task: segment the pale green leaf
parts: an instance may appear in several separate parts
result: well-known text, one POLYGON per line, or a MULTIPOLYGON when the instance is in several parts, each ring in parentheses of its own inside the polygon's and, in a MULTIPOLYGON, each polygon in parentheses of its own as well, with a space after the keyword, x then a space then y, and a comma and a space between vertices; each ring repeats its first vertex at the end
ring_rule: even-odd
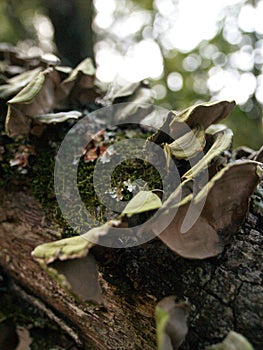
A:
POLYGON ((7 84, 1 85, 0 88, 0 98, 4 99, 8 97, 16 94, 29 83, 36 78, 36 77, 42 70, 42 68, 35 68, 37 69, 27 71, 13 77, 7 80, 7 84))
POLYGON ((230 148, 232 141, 233 133, 230 129, 226 128, 214 133, 213 136, 214 139, 211 147, 198 163, 191 167, 190 170, 185 173, 183 177, 185 179, 190 179, 196 177, 201 171, 205 169, 212 160, 226 150, 230 148))
POLYGON ((205 146, 206 142, 205 131, 201 127, 197 127, 169 144, 164 144, 164 149, 167 160, 168 166, 170 161, 170 157, 173 156, 177 159, 189 159, 195 156, 203 150, 205 146))
POLYGON ((155 311, 156 326, 157 340, 157 350, 178 350, 182 343, 183 343, 188 331, 188 328, 186 323, 190 307, 189 302, 175 303, 176 297, 174 296, 168 296, 159 301, 156 306, 155 311))
POLYGON ((160 198, 157 195, 150 191, 140 191, 133 197, 124 209, 121 215, 122 216, 127 215, 128 217, 132 216, 132 215, 157 209, 161 207, 162 206, 162 202, 160 198))
POLYGON ((88 75, 93 76, 95 73, 95 68, 94 66, 91 58, 86 58, 86 59, 81 62, 80 62, 78 66, 72 70, 68 78, 63 81, 63 83, 67 83, 72 81, 76 79, 77 76, 80 72, 84 74, 84 75, 88 75))
POLYGON ((224 340, 223 342, 207 347, 206 350, 253 350, 252 346, 245 337, 238 333, 233 331, 230 331, 227 336, 224 340))
POLYGON ((156 327, 157 341, 157 348, 158 350, 162 350, 162 345, 164 341, 165 333, 165 328, 169 319, 169 315, 168 311, 158 307, 156 307, 155 312, 156 327))
POLYGON ((37 76, 14 97, 12 99, 8 101, 8 105, 9 104, 28 103, 38 94, 42 87, 44 83, 45 79, 45 72, 40 72, 37 76))
POLYGON ((45 114, 34 116, 31 118, 38 122, 47 124, 54 123, 58 123, 63 122, 69 119, 79 119, 82 115, 82 113, 78 111, 71 111, 67 112, 62 112, 45 114))
POLYGON ((33 250, 32 255, 35 258, 44 262, 48 264, 57 259, 63 260, 76 258, 77 257, 82 257, 86 255, 89 250, 93 245, 87 239, 80 236, 76 236, 67 238, 52 242, 42 244, 38 246, 33 250))

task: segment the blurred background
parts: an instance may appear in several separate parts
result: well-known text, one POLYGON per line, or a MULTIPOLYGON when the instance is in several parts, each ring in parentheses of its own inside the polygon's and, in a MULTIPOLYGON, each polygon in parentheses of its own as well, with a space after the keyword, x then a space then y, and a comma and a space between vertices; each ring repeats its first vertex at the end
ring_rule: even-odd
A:
POLYGON ((196 102, 221 99, 235 100, 238 105, 227 122, 235 134, 235 146, 244 145, 257 149, 262 145, 263 137, 262 126, 263 90, 263 0, 96 0, 0 0, 0 42, 8 42, 19 46, 21 50, 32 56, 50 52, 62 58, 62 64, 74 66, 87 56, 92 57, 97 67, 97 79, 106 84, 118 77, 128 81, 148 80, 156 94, 156 104, 175 110, 183 109, 196 102))

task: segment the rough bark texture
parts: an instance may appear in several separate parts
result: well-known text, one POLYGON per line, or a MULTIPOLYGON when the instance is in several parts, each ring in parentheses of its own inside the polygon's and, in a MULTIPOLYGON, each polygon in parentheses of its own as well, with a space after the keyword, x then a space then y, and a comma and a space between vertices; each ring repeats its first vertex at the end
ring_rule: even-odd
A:
POLYGON ((246 336, 257 349, 261 349, 263 342, 263 326, 262 322, 263 304, 263 294, 261 265, 262 261, 262 217, 250 213, 241 231, 233 237, 233 241, 221 256, 203 261, 189 261, 176 256, 158 239, 141 246, 124 250, 110 249, 104 250, 100 249, 93 251, 100 265, 101 281, 106 307, 101 309, 93 305, 78 303, 62 289, 57 284, 31 257, 30 253, 38 244, 59 238, 51 224, 46 221, 38 203, 26 188, 12 193, 0 192, 0 264, 17 286, 23 289, 21 296, 30 295, 39 302, 40 307, 54 320, 64 325, 64 329, 76 342, 81 349, 140 349, 151 350, 156 348, 154 309, 156 302, 162 297, 174 294, 180 299, 188 299, 191 305, 189 321, 189 333, 182 349, 204 349, 206 345, 220 341, 232 329, 246 336))

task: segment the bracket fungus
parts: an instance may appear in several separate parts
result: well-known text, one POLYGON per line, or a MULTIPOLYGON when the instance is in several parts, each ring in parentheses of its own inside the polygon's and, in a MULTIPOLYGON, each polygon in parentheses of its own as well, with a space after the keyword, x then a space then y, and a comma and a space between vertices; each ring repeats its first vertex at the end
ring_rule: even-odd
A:
MULTIPOLYGON (((45 264, 53 263, 53 267, 66 275, 68 269, 61 263, 66 260, 80 258, 85 262, 84 256, 92 255, 91 250, 95 243, 100 244, 102 237, 111 240, 115 239, 112 227, 120 229, 130 227, 133 238, 136 234, 143 235, 151 232, 153 237, 157 237, 173 251, 184 258, 195 259, 203 259, 215 256, 221 253, 233 234, 241 227, 248 210, 249 200, 262 176, 262 164, 254 160, 236 160, 230 159, 226 152, 230 150, 233 136, 232 131, 222 124, 211 124, 224 118, 234 108, 235 102, 220 101, 220 102, 204 103, 190 108, 180 113, 170 112, 157 132, 146 140, 146 145, 149 140, 158 143, 163 149, 167 162, 167 170, 169 174, 171 162, 186 161, 186 166, 181 169, 181 177, 182 181, 163 202, 153 191, 140 190, 130 201, 116 220, 92 229, 83 235, 45 244, 38 247, 32 253, 35 258, 45 264), (154 213, 158 210, 158 217, 153 216, 149 222, 137 231, 132 229, 134 225, 134 216, 142 220, 150 217, 149 213, 154 213), (56 263, 57 258, 60 262, 56 263)), ((90 271, 95 293, 93 297, 86 292, 82 292, 91 299, 101 301, 99 294, 99 285, 95 283, 96 275, 95 261, 93 257, 89 262, 93 266, 90 271)), ((76 285, 69 274, 68 283, 62 282, 70 288, 70 282, 76 285)), ((71 290, 75 291, 72 284, 71 290)), ((125 88, 123 94, 127 94, 125 88)), ((137 87, 132 86, 132 90, 137 87)))
POLYGON ((190 311, 190 306, 188 302, 176 302, 176 296, 168 296, 159 301, 156 306, 155 311, 156 326, 157 336, 157 350, 177 350, 183 342, 187 334, 188 330, 187 323, 186 323, 189 311, 190 311))
MULTIPOLYGON (((205 102, 190 107, 180 112, 169 111, 159 108, 154 108, 152 91, 143 83, 134 83, 128 84, 117 80, 104 89, 95 78, 95 69, 90 59, 86 59, 74 69, 58 65, 60 60, 37 57, 33 58, 22 58, 14 48, 0 46, 0 52, 4 52, 9 61, 3 65, 2 76, 0 87, 0 99, 7 103, 7 115, 5 120, 6 134, 10 137, 26 137, 27 141, 34 143, 48 125, 64 123, 65 129, 56 141, 60 142, 75 121, 83 117, 87 117, 85 140, 88 135, 101 135, 101 129, 110 130, 106 125, 128 125, 135 124, 140 131, 143 140, 140 146, 149 164, 154 165, 151 161, 163 157, 164 161, 156 171, 170 183, 166 189, 158 179, 158 185, 150 190, 146 180, 146 186, 137 191, 127 205, 123 202, 112 215, 106 213, 101 227, 98 219, 90 224, 79 210, 73 211, 79 228, 84 220, 84 234, 39 245, 33 250, 32 255, 49 274, 69 292, 81 301, 88 301, 104 305, 100 284, 95 250, 98 245, 113 247, 112 242, 124 239, 124 248, 126 237, 136 243, 142 235, 145 243, 154 238, 159 239, 176 254, 187 259, 203 259, 216 256, 222 252, 226 245, 244 222, 249 206, 250 199, 262 177, 263 148, 256 152, 247 148, 235 152, 231 151, 233 135, 232 131, 224 125, 218 123, 230 113, 235 105, 234 101, 205 102), (112 106, 109 114, 99 107, 112 106), (90 112, 94 111, 98 113, 95 117, 90 112)), ((175 303, 175 297, 168 297, 158 303, 156 309, 158 345, 159 350, 177 349, 183 341, 188 330, 186 323, 189 307, 188 303, 175 303)), ((118 138, 114 130, 115 140, 110 139, 107 157, 100 163, 116 167, 120 159, 116 150, 109 152, 118 138)), ((68 178, 61 185, 61 193, 56 192, 58 198, 65 194, 68 207, 73 207, 74 201, 67 192, 67 186, 72 187, 72 177, 67 174, 68 178)), ((90 154, 86 157, 95 163, 100 159, 96 143, 90 148, 95 155, 90 154)), ((138 142, 131 147, 130 158, 137 158, 133 146, 138 147, 138 142)), ((253 204, 262 214, 262 202, 257 204, 255 199, 253 204)), ((68 145, 63 155, 67 157, 74 141, 68 145)), ((84 146, 78 158, 86 154, 88 150, 84 146)), ((27 151, 24 163, 28 164, 29 151, 27 151)), ((0 156, 6 151, 1 145, 0 156)), ((130 179, 124 178, 122 182, 129 183, 130 179)), ((75 133, 70 140, 76 140, 75 133)), ((262 188, 258 187, 257 191, 262 193, 262 188)), ((215 349, 225 349, 219 345, 215 349)), ((63 168, 59 174, 68 170, 63 168)), ((102 147, 102 154, 107 147, 102 147)), ((257 198, 256 191, 253 198, 257 198)))
POLYGON ((252 346, 245 337, 238 333, 233 331, 230 331, 229 333, 222 343, 220 343, 207 347, 206 350, 253 350, 252 346))
POLYGON ((237 231, 243 223, 248 209, 249 199, 260 179, 261 170, 260 166, 257 162, 249 161, 245 161, 227 165, 214 176, 201 191, 194 196, 189 196, 184 200, 178 203, 170 201, 163 204, 162 211, 159 221, 153 224, 152 229, 157 232, 162 224, 161 220, 165 221, 169 214, 169 208, 174 205, 178 206, 178 210, 174 218, 171 222, 158 237, 171 249, 179 255, 187 258, 202 259, 218 255, 223 251, 224 244, 228 242, 231 235, 237 231), (182 226, 188 210, 191 204, 194 212, 200 210, 198 218, 186 232, 182 232, 182 226))
POLYGON ((71 110, 72 105, 81 106, 91 100, 93 100, 100 95, 95 90, 95 69, 91 59, 88 58, 83 61, 73 70, 69 67, 63 67, 55 64, 58 62, 49 63, 42 60, 42 66, 22 73, 12 78, 6 80, 6 84, 0 86, 0 98, 12 98, 7 101, 8 109, 6 119, 6 130, 8 135, 12 137, 20 135, 26 136, 30 133, 37 136, 41 136, 46 124, 55 123, 61 123, 69 119, 78 119, 84 114, 77 110, 71 110), (71 109, 69 111, 61 112, 67 109, 71 109))

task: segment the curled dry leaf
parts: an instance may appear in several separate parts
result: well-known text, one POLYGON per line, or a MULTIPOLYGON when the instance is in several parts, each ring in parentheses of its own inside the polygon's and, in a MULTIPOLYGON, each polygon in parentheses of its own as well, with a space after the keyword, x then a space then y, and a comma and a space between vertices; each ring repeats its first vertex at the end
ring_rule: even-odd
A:
POLYGON ((157 334, 157 350, 177 350, 183 342, 187 334, 188 330, 187 323, 186 323, 189 311, 190 311, 190 306, 188 302, 175 303, 176 297, 174 296, 170 296, 164 298, 157 303, 155 311, 156 326, 157 334))
POLYGON ((220 343, 207 347, 206 350, 253 350, 252 346, 245 337, 238 333, 233 331, 230 331, 227 336, 222 343, 220 343))

